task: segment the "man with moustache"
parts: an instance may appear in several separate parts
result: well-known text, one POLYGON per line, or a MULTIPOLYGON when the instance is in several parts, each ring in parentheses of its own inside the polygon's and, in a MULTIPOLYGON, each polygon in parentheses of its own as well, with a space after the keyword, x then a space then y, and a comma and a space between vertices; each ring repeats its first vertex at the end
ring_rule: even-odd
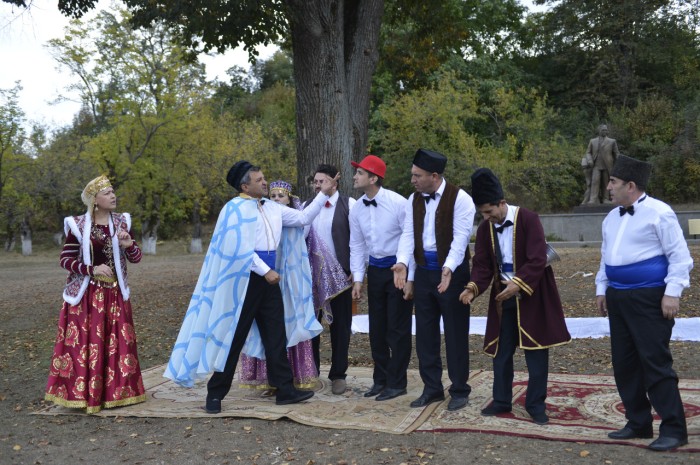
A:
POLYGON ((596 277, 596 304, 601 315, 609 317, 613 371, 618 390, 624 406, 627 423, 622 429, 609 433, 608 438, 622 440, 653 437, 653 424, 652 407, 661 418, 659 437, 647 446, 654 451, 670 451, 687 444, 688 436, 684 409, 678 387, 678 377, 673 368, 673 360, 669 345, 682 291, 690 285, 689 275, 693 262, 676 215, 668 205, 646 194, 645 190, 651 173, 651 164, 621 154, 613 167, 607 187, 613 203, 619 206, 607 215, 602 224, 603 237, 600 268, 596 277))
MULTIPOLYGON (((269 385, 276 387, 276 404, 283 405, 300 402, 313 396, 314 392, 297 390, 294 386, 286 351, 287 341, 280 277, 276 270, 277 254, 283 227, 302 227, 311 223, 327 202, 330 185, 324 187, 304 211, 289 208, 263 198, 267 193, 267 183, 261 169, 246 161, 239 161, 228 171, 227 182, 241 194, 227 203, 221 211, 196 287, 164 376, 184 386, 192 386, 195 380, 214 372, 207 385, 206 412, 213 414, 221 412, 221 402, 230 389, 241 350, 248 355, 266 359, 269 385)), ((302 323, 308 339, 321 332, 322 328, 314 318, 302 323)), ((301 257, 305 248, 302 234, 297 234, 299 250, 290 250, 290 255, 301 257)), ((290 267, 284 278, 303 266, 303 261, 290 267)))
POLYGON ((467 405, 471 388, 468 384, 469 372, 469 326, 470 306, 459 302, 459 295, 469 280, 469 244, 475 213, 475 206, 470 196, 460 188, 446 181, 442 176, 448 159, 440 153, 420 148, 414 156, 410 179, 417 192, 410 196, 407 203, 404 226, 397 253, 397 263, 393 266, 395 286, 403 290, 412 256, 417 265, 415 274, 414 297, 416 328, 416 349, 419 362, 419 371, 424 384, 423 394, 411 403, 411 407, 418 408, 446 399, 443 392, 440 323, 442 317, 444 326, 448 374, 451 381, 448 410, 453 411, 463 408, 467 405))
POLYGON ((383 401, 407 394, 407 369, 410 361, 412 346, 411 326, 412 322, 412 293, 414 266, 409 262, 408 280, 403 289, 396 289, 391 268, 396 262, 396 253, 404 222, 406 199, 397 193, 382 186, 386 170, 385 162, 375 155, 367 155, 360 163, 350 162, 355 169, 354 186, 365 194, 356 202, 350 212, 350 259, 353 282, 352 299, 360 299, 365 275, 365 265, 367 261, 367 288, 369 323, 369 339, 374 364, 373 385, 363 396, 370 397, 376 396, 376 401, 383 401))

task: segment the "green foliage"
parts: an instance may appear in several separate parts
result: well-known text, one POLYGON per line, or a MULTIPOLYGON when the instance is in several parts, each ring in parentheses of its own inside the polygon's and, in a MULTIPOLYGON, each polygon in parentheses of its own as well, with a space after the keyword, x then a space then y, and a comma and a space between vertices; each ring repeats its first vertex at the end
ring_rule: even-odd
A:
POLYGON ((541 0, 536 3, 551 5, 547 12, 531 15, 528 19, 528 30, 532 32, 532 50, 520 59, 526 71, 538 76, 537 84, 546 90, 557 107, 585 107, 591 116, 598 115, 605 116, 608 107, 632 107, 638 97, 654 94, 659 94, 672 99, 683 99, 697 92, 700 80, 699 17, 697 13, 697 2, 693 0, 629 0, 622 2, 605 2, 601 0, 541 0))
POLYGON ((252 76, 255 78, 258 90, 265 90, 277 85, 282 85, 286 87, 293 87, 294 83, 293 76, 293 66, 291 57, 286 53, 282 51, 277 51, 268 60, 260 61, 256 61, 253 65, 251 71, 252 76))
POLYGON ((445 63, 457 57, 488 57, 491 61, 506 55, 517 45, 519 38, 520 20, 524 12, 524 7, 514 0, 490 0, 486 1, 472 0, 386 0, 380 39, 381 57, 375 78, 375 87, 381 86, 383 93, 391 93, 390 88, 397 92, 401 86, 405 89, 415 89, 425 86, 433 74, 445 63))
POLYGON ((25 181, 32 180, 31 169, 32 160, 26 152, 25 145, 26 138, 23 126, 25 117, 18 103, 18 95, 22 88, 18 82, 12 89, 0 89, 0 227, 5 240, 5 248, 9 247, 13 242, 21 220, 29 203, 25 181))
POLYGON ((517 203, 544 211, 562 209, 576 201, 581 189, 580 158, 563 138, 549 130, 556 118, 556 113, 546 105, 546 100, 532 90, 495 87, 488 97, 488 105, 478 100, 477 90, 455 79, 453 73, 445 73, 434 86, 412 91, 381 106, 373 120, 377 129, 372 135, 372 151, 383 156, 387 164, 386 184, 407 195, 412 191, 409 181, 411 161, 417 147, 423 147, 441 152, 448 156, 447 178, 469 190, 469 177, 476 168, 489 167, 500 177, 508 198, 517 203), (473 128, 480 128, 482 132, 475 132, 473 128))

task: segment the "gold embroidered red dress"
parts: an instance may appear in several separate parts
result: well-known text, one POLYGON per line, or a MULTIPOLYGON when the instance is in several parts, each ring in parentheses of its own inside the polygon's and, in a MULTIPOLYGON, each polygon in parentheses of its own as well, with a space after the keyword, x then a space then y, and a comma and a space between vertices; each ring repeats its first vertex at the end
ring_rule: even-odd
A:
POLYGON ((85 409, 90 414, 102 409, 134 404, 145 401, 145 393, 137 353, 137 347, 126 275, 126 261, 136 263, 141 260, 141 251, 135 242, 127 250, 119 247, 116 232, 130 229, 129 214, 111 214, 109 225, 92 224, 88 214, 82 216, 66 218, 66 240, 61 256, 60 265, 70 272, 59 318, 57 336, 51 361, 45 399, 62 406, 85 409), (93 275, 93 266, 108 264, 112 270, 114 278, 93 275), (83 241, 89 228, 87 242, 83 241))

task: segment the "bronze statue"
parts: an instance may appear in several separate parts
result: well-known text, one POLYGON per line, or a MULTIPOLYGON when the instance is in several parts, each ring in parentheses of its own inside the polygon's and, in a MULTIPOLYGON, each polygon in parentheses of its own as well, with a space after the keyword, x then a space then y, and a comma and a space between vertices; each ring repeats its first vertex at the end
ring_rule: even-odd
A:
POLYGON ((587 183, 587 189, 584 198, 583 204, 591 204, 610 203, 609 197, 607 191, 607 186, 609 178, 609 174, 612 169, 616 159, 619 154, 619 150, 615 139, 608 138, 608 126, 602 123, 598 128, 599 136, 590 140, 584 159, 582 163, 587 183))

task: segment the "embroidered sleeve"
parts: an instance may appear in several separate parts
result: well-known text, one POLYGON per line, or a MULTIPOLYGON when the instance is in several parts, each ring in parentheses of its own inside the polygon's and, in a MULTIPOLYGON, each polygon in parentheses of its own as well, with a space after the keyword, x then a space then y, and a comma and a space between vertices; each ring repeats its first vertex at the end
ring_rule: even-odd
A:
POLYGON ((128 248, 124 250, 125 255, 130 263, 137 263, 141 261, 142 255, 141 250, 135 241, 133 241, 132 245, 128 248))
POLYGON ((60 266, 70 272, 85 276, 93 276, 93 267, 86 265, 79 260, 80 254, 80 245, 77 239, 70 230, 68 231, 65 243, 60 256, 60 266))

